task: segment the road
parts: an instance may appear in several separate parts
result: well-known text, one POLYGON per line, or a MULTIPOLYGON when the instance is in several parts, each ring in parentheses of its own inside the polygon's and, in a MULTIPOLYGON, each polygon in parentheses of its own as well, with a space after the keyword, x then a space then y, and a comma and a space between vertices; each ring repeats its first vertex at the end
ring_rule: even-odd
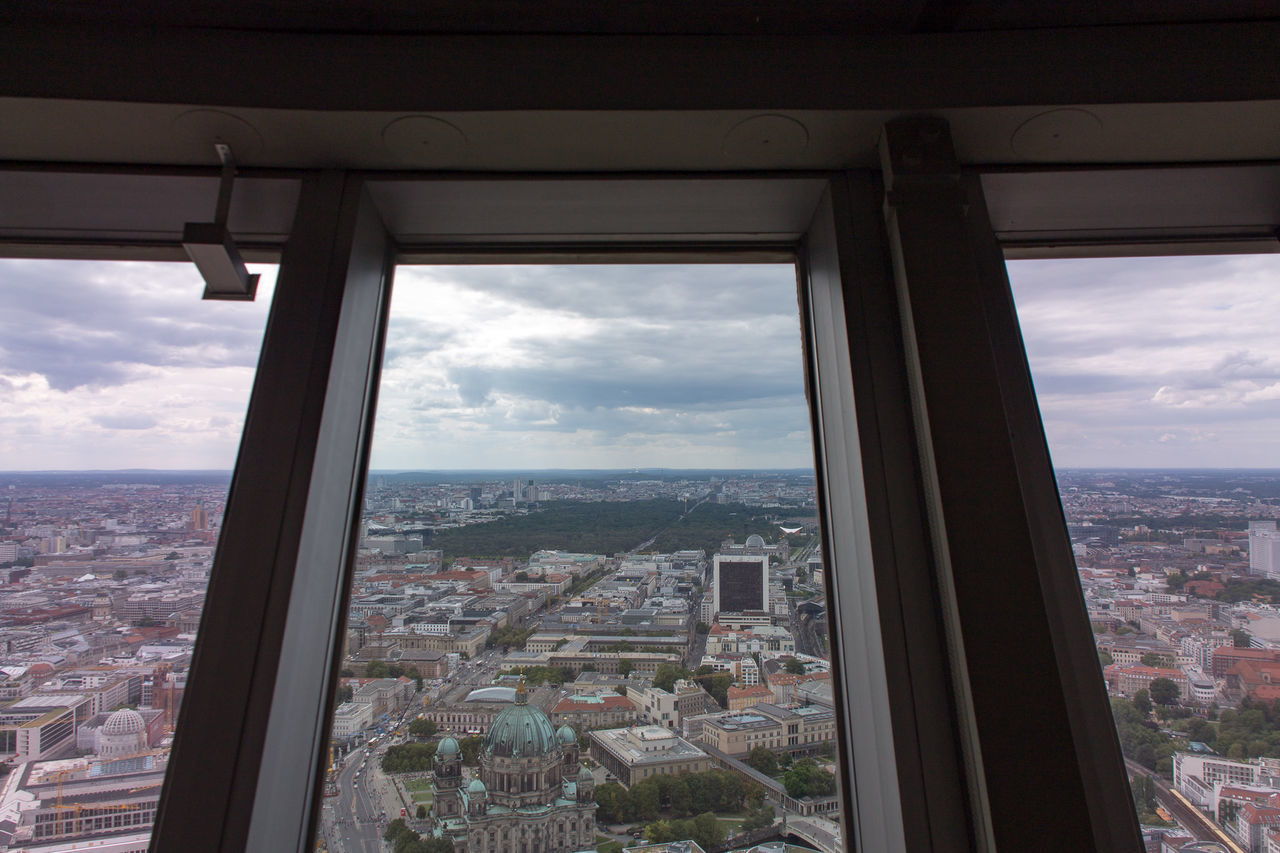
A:
POLYGON ((325 805, 326 811, 332 809, 331 849, 336 853, 382 853, 383 847, 379 822, 382 809, 378 804, 379 798, 369 790, 373 782, 375 758, 366 758, 365 750, 356 750, 339 773, 337 784, 338 793, 336 797, 326 798, 325 805))
POLYGON ((1245 853, 1233 839, 1222 831, 1211 819, 1173 790, 1157 775, 1144 766, 1125 758, 1126 766, 1130 773, 1139 773, 1152 779, 1156 790, 1156 799, 1180 824, 1199 841, 1213 841, 1226 844, 1233 853, 1245 853))
MULTIPOLYGON (((352 751, 344 761, 336 782, 337 796, 324 798, 322 805, 322 827, 332 853, 383 853, 387 847, 380 837, 388 820, 399 817, 402 802, 391 780, 382 774, 380 765, 382 755, 390 741, 384 738, 378 749, 359 748, 352 751)), ((393 720, 388 728, 406 724, 413 716, 420 700, 416 696, 408 707, 393 720)))

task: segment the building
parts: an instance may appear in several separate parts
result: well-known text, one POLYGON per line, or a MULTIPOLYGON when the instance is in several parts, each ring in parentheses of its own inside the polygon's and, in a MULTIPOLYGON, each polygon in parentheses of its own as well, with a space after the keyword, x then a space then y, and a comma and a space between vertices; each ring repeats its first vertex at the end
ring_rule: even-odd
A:
POLYGON ((38 853, 61 853, 73 850, 97 850, 109 853, 146 853, 167 764, 167 754, 146 754, 114 759, 84 758, 24 763, 13 770, 0 787, 0 848, 38 853))
POLYGON ((715 613, 724 612, 769 611, 768 557, 764 555, 730 555, 716 554, 713 558, 713 581, 714 609, 715 613))
POLYGON ((181 258, 182 223, 217 202, 217 168, 210 142, 239 133, 241 169, 228 228, 258 256, 283 262, 246 428, 166 794, 155 849, 306 849, 313 805, 307 793, 324 734, 315 706, 333 675, 321 658, 332 642, 348 544, 342 538, 362 483, 362 433, 336 416, 364 411, 371 346, 357 347, 347 309, 403 253, 478 243, 494 251, 732 248, 796 255, 804 304, 818 306, 810 360, 821 481, 833 485, 824 505, 824 552, 842 586, 866 665, 836 672, 855 719, 841 766, 860 773, 844 810, 861 818, 844 836, 865 849, 971 849, 977 836, 1014 850, 1031 837, 1057 850, 1133 850, 1140 842, 1083 613, 1002 262, 1008 256, 1213 251, 1274 237, 1273 51, 1280 37, 1272 8, 1210 0, 1193 4, 655 3, 641 16, 625 4, 384 4, 314 9, 233 0, 219 5, 150 3, 99 5, 20 4, 5 11, 1 196, 7 254, 181 258), (1035 786, 1025 784, 1026 747, 1047 730, 1058 739, 1038 755, 1035 786), (1031 713, 1009 713, 1007 671, 1016 674, 1031 713), (416 142, 396 147, 397 131, 425 128, 416 142), (355 249, 387 263, 348 264, 355 249), (303 726, 293 741, 267 734, 303 726))
POLYGON ((75 749, 77 728, 93 716, 91 699, 81 695, 63 693, 53 696, 37 693, 9 702, 0 708, 0 757, 11 764, 64 757, 75 749))
POLYGON ((768 703, 757 703, 744 711, 708 716, 701 719, 701 742, 729 756, 743 757, 759 746, 776 751, 787 751, 797 755, 815 753, 825 745, 833 743, 835 736, 835 716, 832 708, 820 705, 785 707, 768 703))
POLYGON ((335 707, 332 723, 331 736, 334 742, 339 743, 344 742, 370 726, 373 721, 373 707, 370 703, 345 702, 335 707))
POLYGON ((596 728, 626 726, 635 724, 637 715, 636 705, 630 698, 613 693, 605 693, 598 695, 578 694, 565 697, 552 708, 551 715, 552 722, 557 725, 569 725, 580 731, 596 728))
POLYGON ((727 692, 728 710, 732 712, 738 712, 763 702, 774 702, 774 692, 769 687, 761 685, 747 687, 730 686, 727 692))
POLYGON ((459 745, 451 736, 441 740, 437 749, 432 784, 434 799, 431 814, 435 836, 453 841, 456 850, 472 853, 506 853, 517 850, 529 853, 566 853, 593 848, 595 837, 594 781, 590 772, 580 764, 576 734, 567 725, 555 730, 545 712, 528 705, 522 681, 513 703, 496 718, 481 747, 479 776, 467 782, 462 775, 459 745))
POLYGON ((1174 754, 1173 769, 1173 786, 1194 804, 1203 808, 1214 806, 1215 786, 1267 787, 1280 791, 1280 759, 1257 759, 1250 761, 1238 761, 1214 755, 1208 756, 1191 753, 1178 752, 1174 754))
POLYGON ((591 755, 606 771, 614 775, 623 786, 628 787, 644 779, 656 776, 700 772, 710 769, 710 762, 705 752, 668 729, 658 725, 641 725, 620 729, 600 730, 589 732, 591 755))
POLYGON ((1280 577, 1280 532, 1274 519, 1249 522, 1249 541, 1250 573, 1271 578, 1280 577))
POLYGON ((1191 696, 1190 681, 1182 670, 1160 667, 1152 667, 1139 664, 1124 666, 1117 663, 1104 667, 1104 676, 1109 689, 1116 694, 1126 696, 1133 696, 1137 691, 1150 688, 1151 682, 1157 679, 1166 679, 1178 686, 1180 702, 1190 701, 1191 696))

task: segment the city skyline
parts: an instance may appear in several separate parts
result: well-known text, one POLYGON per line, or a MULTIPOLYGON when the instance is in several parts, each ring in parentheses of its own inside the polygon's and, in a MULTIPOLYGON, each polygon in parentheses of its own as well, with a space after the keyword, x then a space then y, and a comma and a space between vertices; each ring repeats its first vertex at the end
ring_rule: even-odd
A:
MULTIPOLYGON (((812 463, 792 266, 787 265, 402 267, 398 270, 372 467, 386 471, 709 469, 756 470, 808 468, 812 463)), ((1280 427, 1280 343, 1269 333, 1280 299, 1273 285, 1278 261, 1266 255, 1009 262, 1010 275, 1054 462, 1059 468, 1269 468, 1280 463, 1272 437, 1280 427)), ((198 275, 186 264, 0 260, 0 471, 229 470, 233 465, 273 283, 274 267, 263 267, 263 288, 256 303, 202 303, 198 275)))

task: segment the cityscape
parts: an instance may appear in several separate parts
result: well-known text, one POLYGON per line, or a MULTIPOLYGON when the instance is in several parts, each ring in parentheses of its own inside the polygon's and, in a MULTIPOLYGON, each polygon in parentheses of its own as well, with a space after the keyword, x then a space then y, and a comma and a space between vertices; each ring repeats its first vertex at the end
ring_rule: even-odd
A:
MULTIPOLYGON (((316 845, 325 851, 651 850, 842 849, 836 731, 824 558, 811 471, 372 472, 369 476, 335 698, 316 845)), ((0 759, 0 848, 11 851, 145 850, 180 709, 230 478, 225 472, 0 473, 0 759)), ((1171 848, 1265 851, 1280 824, 1280 580, 1280 471, 1065 469, 1057 478, 1087 609, 1144 833, 1171 848)))

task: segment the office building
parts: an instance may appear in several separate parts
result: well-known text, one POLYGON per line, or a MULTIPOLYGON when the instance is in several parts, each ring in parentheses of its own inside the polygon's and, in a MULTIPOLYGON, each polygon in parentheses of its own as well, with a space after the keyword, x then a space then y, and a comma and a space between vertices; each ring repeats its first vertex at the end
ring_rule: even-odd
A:
POLYGON ((716 554, 713 558, 713 571, 714 609, 716 613, 727 612, 739 613, 769 610, 768 556, 762 555, 732 555, 716 554))
POLYGON ((1266 520, 1262 521, 1251 521, 1249 525, 1250 573, 1274 579, 1280 577, 1280 534, 1275 520, 1266 520))

